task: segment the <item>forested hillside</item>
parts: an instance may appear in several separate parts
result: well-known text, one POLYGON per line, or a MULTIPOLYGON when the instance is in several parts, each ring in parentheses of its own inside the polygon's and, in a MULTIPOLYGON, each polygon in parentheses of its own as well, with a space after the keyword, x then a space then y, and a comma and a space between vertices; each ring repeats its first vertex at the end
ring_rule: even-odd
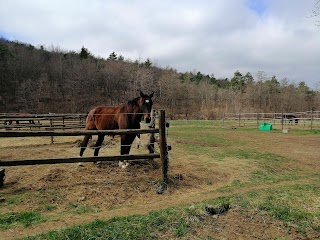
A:
POLYGON ((209 119, 218 118, 224 112, 279 112, 283 110, 288 112, 299 111, 320 110, 320 92, 310 89, 303 80, 297 85, 291 84, 287 79, 279 79, 275 76, 269 77, 262 71, 253 77, 251 73, 241 73, 237 70, 231 79, 221 79, 195 71, 180 73, 173 68, 156 66, 148 59, 144 61, 138 60, 130 60, 113 52, 107 59, 94 56, 84 47, 77 52, 63 50, 58 47, 37 47, 27 44, 0 39, 0 112, 59 113, 83 113, 89 111, 95 105, 114 105, 128 100, 137 96, 140 89, 146 93, 155 92, 155 109, 164 108, 173 118, 182 117, 209 119))

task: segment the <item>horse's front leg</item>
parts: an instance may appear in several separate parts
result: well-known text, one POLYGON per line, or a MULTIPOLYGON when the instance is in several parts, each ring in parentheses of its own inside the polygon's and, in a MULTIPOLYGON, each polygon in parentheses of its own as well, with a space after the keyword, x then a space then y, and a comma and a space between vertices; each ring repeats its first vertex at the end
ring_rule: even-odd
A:
POLYGON ((95 145, 94 156, 98 156, 99 151, 100 149, 105 136, 106 135, 100 134, 99 133, 97 141, 95 145))
POLYGON ((80 156, 82 157, 85 150, 87 146, 88 142, 91 137, 91 135, 85 135, 83 140, 80 146, 80 156))
MULTIPOLYGON (((121 142, 120 151, 121 155, 129 154, 131 147, 132 144, 136 136, 135 134, 129 134, 127 135, 122 135, 121 138, 121 142)), ((126 168, 129 164, 130 163, 126 160, 124 161, 119 161, 119 166, 123 168, 126 168)))

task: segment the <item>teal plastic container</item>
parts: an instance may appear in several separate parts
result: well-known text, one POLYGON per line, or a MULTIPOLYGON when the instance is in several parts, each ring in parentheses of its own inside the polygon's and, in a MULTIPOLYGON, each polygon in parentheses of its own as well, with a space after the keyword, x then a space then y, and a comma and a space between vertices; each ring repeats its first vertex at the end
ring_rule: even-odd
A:
POLYGON ((259 130, 264 131, 271 131, 272 129, 272 124, 264 123, 259 126, 259 130))

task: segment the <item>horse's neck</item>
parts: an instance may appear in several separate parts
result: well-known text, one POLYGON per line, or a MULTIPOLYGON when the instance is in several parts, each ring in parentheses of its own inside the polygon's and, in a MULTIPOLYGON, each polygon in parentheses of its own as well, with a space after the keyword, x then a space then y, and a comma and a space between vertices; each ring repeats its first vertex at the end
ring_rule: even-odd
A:
POLYGON ((142 111, 139 107, 138 105, 128 104, 125 106, 125 111, 130 114, 128 114, 128 119, 131 119, 134 125, 140 123, 142 118, 142 111))

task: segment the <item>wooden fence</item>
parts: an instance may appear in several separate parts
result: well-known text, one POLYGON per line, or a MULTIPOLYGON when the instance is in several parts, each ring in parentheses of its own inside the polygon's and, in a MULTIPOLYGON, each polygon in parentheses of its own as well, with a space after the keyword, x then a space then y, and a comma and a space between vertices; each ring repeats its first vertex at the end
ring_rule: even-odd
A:
MULTIPOLYGON (((16 160, 6 161, 0 160, 0 167, 7 166, 33 165, 44 164, 55 164, 66 163, 107 161, 140 160, 145 160, 149 159, 160 158, 161 162, 163 181, 158 192, 159 193, 165 189, 168 182, 168 164, 169 160, 168 155, 168 149, 166 137, 166 128, 165 111, 161 109, 159 119, 159 128, 139 129, 129 129, 107 130, 85 130, 59 131, 55 130, 41 131, 24 131, 20 130, 16 131, 0 131, 0 138, 15 137, 34 137, 49 136, 53 137, 64 136, 73 136, 96 135, 103 134, 108 135, 147 134, 151 134, 152 137, 155 133, 159 133, 159 142, 160 154, 154 152, 149 150, 149 154, 126 155, 112 156, 87 157, 67 158, 43 159, 16 160)), ((0 185, 3 184, 4 168, 0 168, 0 173, 3 173, 2 179, 0 178, 0 185)), ((25 120, 31 118, 23 118, 25 120)), ((9 118, 3 118, 4 120, 9 118)), ((153 136, 152 139, 156 139, 153 136)))
POLYGON ((306 129, 315 130, 320 129, 320 111, 295 112, 286 112, 284 111, 280 113, 225 113, 222 118, 222 126, 227 126, 231 125, 235 127, 248 127, 252 126, 258 128, 262 123, 266 122, 271 124, 276 127, 278 127, 282 129, 287 128, 306 129))
MULTIPOLYGON (((52 130, 61 130, 80 129, 84 129, 85 125, 86 114, 58 114, 54 113, 44 114, 26 114, 26 116, 20 116, 23 114, 15 113, 2 113, 0 116, 0 130, 4 129, 7 130, 32 130, 36 131, 43 130, 47 131, 52 130)), ((51 139, 51 143, 55 142, 54 141, 54 137, 52 134, 51 139)))
POLYGON ((85 125, 86 114, 58 114, 54 113, 44 114, 31 114, 24 116, 18 114, 12 113, 2 113, 0 116, 0 129, 6 129, 10 130, 15 129, 23 129, 27 128, 32 129, 55 130, 53 129, 70 129, 83 128, 85 125))

